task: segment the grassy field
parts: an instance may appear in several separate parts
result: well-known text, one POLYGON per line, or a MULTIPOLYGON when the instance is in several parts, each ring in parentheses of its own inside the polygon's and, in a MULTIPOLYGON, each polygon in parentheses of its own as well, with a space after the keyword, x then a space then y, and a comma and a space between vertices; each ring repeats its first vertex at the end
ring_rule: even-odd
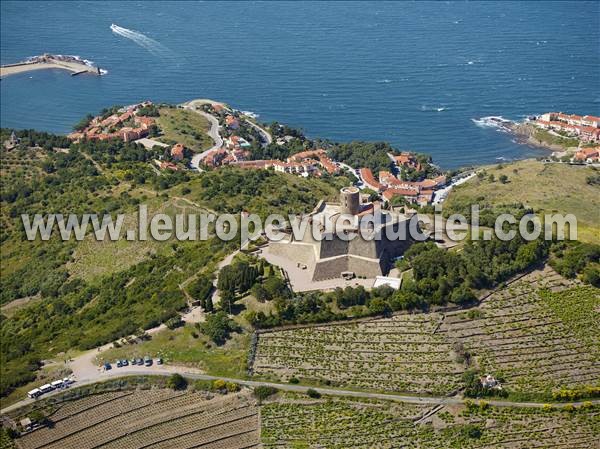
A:
POLYGON ((581 241, 597 242, 600 231, 600 187, 587 184, 586 178, 598 173, 594 168, 561 164, 547 164, 532 160, 526 160, 487 168, 483 179, 475 178, 453 190, 444 204, 444 211, 449 213, 460 212, 468 208, 472 204, 479 204, 480 208, 492 206, 510 205, 521 203, 542 214, 551 213, 574 214, 578 221, 578 236, 581 241), (508 182, 504 184, 498 181, 501 175, 507 176, 508 182), (494 176, 494 183, 489 180, 490 174, 494 176))
MULTIPOLYGON (((105 275, 115 273, 126 269, 142 261, 155 254, 166 255, 174 254, 171 244, 176 241, 174 236, 166 241, 156 241, 149 235, 147 240, 143 241, 138 239, 131 241, 127 240, 123 231, 119 240, 113 241, 107 238, 103 241, 98 241, 91 234, 78 244, 72 256, 72 261, 67 264, 67 268, 71 276, 84 279, 89 282, 95 281, 105 275)), ((175 216, 180 213, 186 217, 190 214, 199 214, 207 211, 205 209, 196 207, 177 198, 152 198, 144 202, 148 208, 148 216, 151 217, 156 214, 167 214, 175 224, 175 216)), ((136 212, 125 215, 123 229, 138 229, 138 217, 136 212)), ((185 242, 180 242, 179 245, 185 245, 185 242)))
POLYGON ((246 363, 250 337, 248 333, 236 334, 224 346, 217 346, 211 342, 192 325, 188 324, 178 329, 162 331, 154 335, 151 340, 138 344, 124 346, 104 352, 99 362, 106 361, 113 362, 118 359, 143 357, 147 355, 154 357, 162 357, 165 362, 200 369, 210 374, 227 377, 246 377, 246 363))
POLYGON ((188 110, 173 108, 160 108, 160 116, 157 120, 158 125, 164 134, 158 139, 168 144, 181 143, 195 152, 200 152, 213 146, 213 141, 207 133, 210 128, 210 123, 201 115, 188 110))
POLYGON ((551 145, 557 145, 561 146, 565 148, 570 148, 577 147, 579 143, 578 139, 566 137, 560 137, 553 134, 545 130, 541 129, 536 129, 533 135, 534 138, 541 142, 547 143, 551 145))

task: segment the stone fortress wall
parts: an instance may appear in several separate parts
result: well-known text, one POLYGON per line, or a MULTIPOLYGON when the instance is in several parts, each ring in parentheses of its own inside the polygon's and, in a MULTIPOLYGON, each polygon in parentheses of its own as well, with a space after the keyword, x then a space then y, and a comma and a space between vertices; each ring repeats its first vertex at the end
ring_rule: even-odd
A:
MULTIPOLYGON (((350 226, 347 232, 356 235, 352 240, 345 240, 334 234, 329 233, 325 239, 315 239, 309 226, 301 241, 294 241, 291 232, 288 238, 278 242, 270 242, 268 251, 273 254, 284 257, 292 261, 305 265, 311 274, 312 281, 340 278, 342 272, 353 272, 356 276, 369 278, 387 274, 392 267, 394 259, 403 254, 412 242, 408 238, 400 240, 387 238, 385 230, 381 229, 381 239, 368 240, 350 226)), ((339 213, 350 212, 360 218, 359 214, 361 207, 359 190, 353 187, 348 187, 341 190, 340 195, 340 203, 331 203, 327 204, 321 201, 309 216, 318 221, 327 207, 329 211, 340 211, 330 216, 334 219, 339 213)), ((400 227, 404 227, 405 235, 409 235, 408 230, 409 222, 408 218, 402 215, 387 214, 387 222, 381 226, 392 228, 396 233, 400 227)), ((360 226, 363 222, 357 221, 360 226)), ((318 230, 324 231, 322 227, 318 230)))

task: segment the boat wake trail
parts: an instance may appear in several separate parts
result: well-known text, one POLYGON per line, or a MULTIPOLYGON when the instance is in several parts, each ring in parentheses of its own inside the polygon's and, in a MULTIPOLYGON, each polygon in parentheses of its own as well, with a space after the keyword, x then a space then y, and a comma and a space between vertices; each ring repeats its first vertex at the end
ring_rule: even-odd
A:
POLYGON ((172 51, 170 49, 158 42, 137 31, 128 29, 114 24, 111 24, 110 28, 112 32, 118 35, 131 40, 148 51, 149 52, 154 55, 163 58, 171 58, 174 56, 172 51))

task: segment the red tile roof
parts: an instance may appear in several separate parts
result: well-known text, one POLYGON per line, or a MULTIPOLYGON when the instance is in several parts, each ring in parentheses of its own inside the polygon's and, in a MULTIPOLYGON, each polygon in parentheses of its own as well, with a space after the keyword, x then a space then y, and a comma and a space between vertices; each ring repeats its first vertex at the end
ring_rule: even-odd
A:
POLYGON ((403 196, 413 198, 417 197, 420 193, 417 191, 412 189, 400 188, 389 188, 382 194, 383 198, 388 201, 397 196, 403 196))
POLYGON ((361 177, 363 180, 367 185, 369 187, 375 190, 379 191, 381 187, 380 183, 377 181, 373 175, 372 171, 368 168, 362 168, 361 167, 360 172, 361 177))

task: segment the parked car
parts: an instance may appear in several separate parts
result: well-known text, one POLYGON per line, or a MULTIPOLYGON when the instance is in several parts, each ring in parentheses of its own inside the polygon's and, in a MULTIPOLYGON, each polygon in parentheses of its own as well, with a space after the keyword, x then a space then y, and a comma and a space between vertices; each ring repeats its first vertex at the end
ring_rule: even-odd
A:
POLYGON ((138 365, 143 366, 144 364, 144 360, 141 358, 140 358, 136 359, 137 366, 138 365))
POLYGON ((137 363, 136 359, 134 358, 132 358, 130 362, 131 365, 136 365, 137 363))
POLYGON ((122 367, 122 363, 121 360, 117 360, 116 365, 118 368, 122 367))
POLYGON ((110 363, 106 362, 103 366, 105 370, 109 370, 113 368, 112 367, 110 363))
POLYGON ((147 366, 151 366, 153 362, 152 358, 151 358, 148 356, 147 355, 144 359, 144 365, 147 366))
POLYGON ((162 358, 157 358, 156 363, 158 365, 162 365, 163 363, 163 362, 162 358))
POLYGON ((129 364, 128 360, 127 359, 123 359, 121 362, 122 366, 128 366, 129 364))

